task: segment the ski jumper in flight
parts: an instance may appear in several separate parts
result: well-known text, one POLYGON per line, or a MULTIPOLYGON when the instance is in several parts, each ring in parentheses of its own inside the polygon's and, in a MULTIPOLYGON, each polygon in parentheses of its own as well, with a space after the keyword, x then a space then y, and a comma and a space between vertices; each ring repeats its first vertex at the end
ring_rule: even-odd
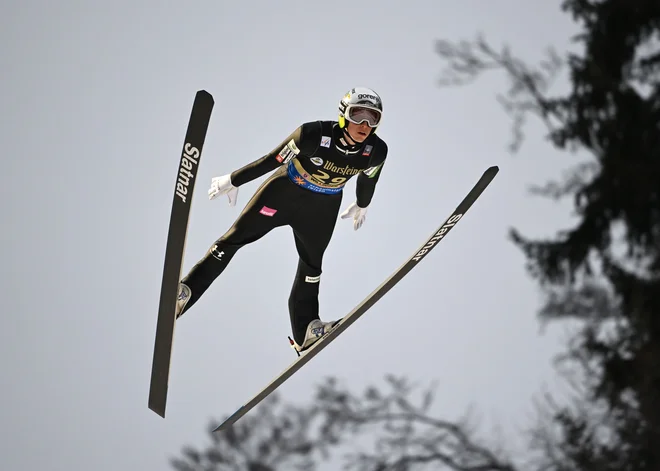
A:
POLYGON ((339 212, 345 185, 352 177, 356 177, 356 198, 339 217, 352 220, 355 231, 362 226, 387 156, 387 144, 375 133, 382 120, 383 105, 380 96, 369 88, 355 87, 340 99, 338 121, 316 121, 303 123, 270 152, 262 157, 229 174, 214 178, 208 193, 210 200, 226 194, 232 207, 236 204, 239 187, 268 173, 273 172, 258 188, 232 226, 216 241, 179 284, 176 309, 177 319, 195 304, 218 276, 222 273, 240 248, 257 241, 277 227, 289 226, 292 230, 299 259, 288 302, 293 338, 290 343, 299 354, 307 349, 341 320, 320 321, 318 300, 324 254, 332 237, 339 212))

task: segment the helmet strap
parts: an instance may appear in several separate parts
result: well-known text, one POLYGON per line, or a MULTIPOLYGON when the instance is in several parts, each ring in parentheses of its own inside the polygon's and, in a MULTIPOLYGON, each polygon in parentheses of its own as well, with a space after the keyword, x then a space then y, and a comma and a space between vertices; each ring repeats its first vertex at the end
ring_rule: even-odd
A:
POLYGON ((357 144, 348 131, 348 126, 347 126, 343 128, 343 133, 349 144, 349 145, 354 146, 357 144))

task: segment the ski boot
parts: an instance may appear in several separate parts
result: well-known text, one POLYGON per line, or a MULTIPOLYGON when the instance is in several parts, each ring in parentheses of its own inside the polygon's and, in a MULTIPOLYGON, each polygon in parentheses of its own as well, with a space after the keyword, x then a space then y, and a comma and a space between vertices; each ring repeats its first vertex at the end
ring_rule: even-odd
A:
POLYGON ((298 345, 290 336, 289 339, 291 346, 296 352, 300 358, 301 353, 307 350, 325 335, 333 329, 341 320, 341 319, 329 322, 324 322, 318 319, 315 319, 309 323, 302 345, 298 345))
POLYGON ((191 296, 191 291, 189 287, 183 283, 179 283, 175 311, 177 320, 181 316, 184 309, 187 303, 191 296))

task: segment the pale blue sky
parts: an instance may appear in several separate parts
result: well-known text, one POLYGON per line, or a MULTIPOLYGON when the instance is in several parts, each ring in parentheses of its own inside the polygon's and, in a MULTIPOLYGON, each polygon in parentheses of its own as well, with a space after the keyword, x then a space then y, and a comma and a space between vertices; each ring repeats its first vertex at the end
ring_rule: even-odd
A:
MULTIPOLYGON (((526 186, 560 174, 572 158, 557 153, 542 140, 542 128, 533 122, 520 156, 507 154, 510 122, 494 98, 507 84, 500 74, 461 89, 439 89, 436 84, 442 65, 432 49, 435 38, 466 39, 481 31, 498 44, 508 42, 526 59, 537 59, 548 44, 563 50, 574 27, 555 2, 506 0, 339 2, 280 1, 98 2, 26 0, 5 5, 0 31, 2 141, 2 273, 4 326, 0 343, 1 399, 0 470, 163 470, 184 444, 206 444, 205 427, 209 419, 231 413, 296 358, 287 341, 289 333, 288 296, 297 261, 290 230, 282 229, 240 252, 223 275, 177 327, 166 420, 146 408, 164 250, 175 174, 194 93, 203 87, 216 99, 198 178, 184 267, 187 271, 234 220, 262 179, 241 187, 237 206, 229 209, 224 198, 209 202, 205 195, 212 177, 225 174, 265 154, 303 121, 336 118, 338 100, 353 86, 371 86, 383 96, 385 113, 379 133, 389 145, 389 157, 364 227, 355 233, 350 222, 340 220, 324 262, 321 316, 325 319, 342 317, 395 269, 443 222, 488 165, 501 166, 496 180, 449 236, 397 288, 279 390, 286 401, 304 401, 324 375, 335 375, 359 389, 387 373, 402 374, 422 383, 439 380, 437 415, 452 418, 474 403, 487 423, 499 423, 509 435, 529 424, 534 393, 557 382, 549 360, 558 349, 558 334, 540 336, 535 314, 540 302, 535 283, 526 276, 522 254, 505 238, 512 224, 533 235, 546 235, 567 223, 567 208, 528 196, 526 186)), ((354 201, 354 182, 349 185, 342 208, 354 201)))

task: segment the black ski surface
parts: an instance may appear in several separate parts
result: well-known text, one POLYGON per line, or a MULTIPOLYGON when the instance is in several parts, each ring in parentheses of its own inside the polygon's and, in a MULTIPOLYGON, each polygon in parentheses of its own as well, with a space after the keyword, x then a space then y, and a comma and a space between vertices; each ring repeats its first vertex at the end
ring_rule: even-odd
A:
POLYGON ((178 286, 181 276, 190 212, 198 169, 214 103, 212 95, 204 90, 199 90, 195 96, 177 172, 166 249, 156 330, 149 396, 148 407, 164 419, 166 406, 170 365, 175 323, 175 309, 178 286))
POLYGON ((213 430, 213 433, 227 429, 262 401, 336 338, 367 311, 390 290, 428 254, 449 232, 456 225, 496 176, 500 169, 496 166, 492 166, 486 170, 478 181, 447 220, 439 227, 423 245, 418 248, 410 258, 348 314, 329 332, 313 345, 268 385, 249 401, 213 430))

